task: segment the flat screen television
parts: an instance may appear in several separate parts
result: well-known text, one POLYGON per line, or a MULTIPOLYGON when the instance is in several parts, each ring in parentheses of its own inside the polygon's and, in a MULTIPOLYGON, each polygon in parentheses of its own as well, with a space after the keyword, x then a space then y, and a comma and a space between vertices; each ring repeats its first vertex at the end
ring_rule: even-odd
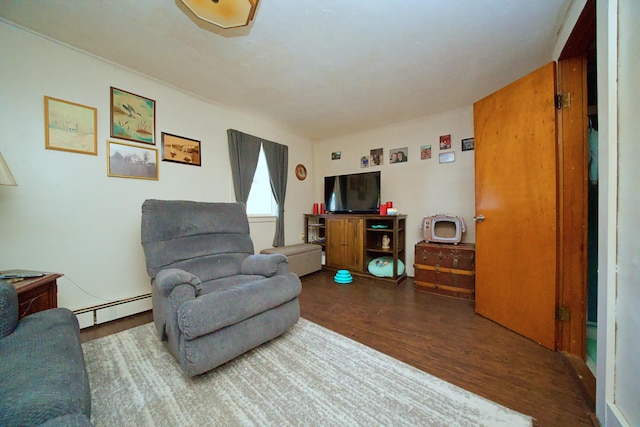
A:
POLYGON ((378 214, 380 203, 380 171, 371 172, 324 177, 324 196, 325 210, 330 213, 341 214, 349 213, 364 214, 378 214))

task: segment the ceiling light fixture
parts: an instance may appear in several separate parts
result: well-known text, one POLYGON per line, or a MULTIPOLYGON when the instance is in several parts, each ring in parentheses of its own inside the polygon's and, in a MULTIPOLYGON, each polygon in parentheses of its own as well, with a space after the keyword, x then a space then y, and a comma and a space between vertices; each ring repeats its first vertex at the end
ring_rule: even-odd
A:
POLYGON ((198 18, 225 29, 230 28, 246 26, 253 20, 254 16, 259 0, 180 0, 198 18))

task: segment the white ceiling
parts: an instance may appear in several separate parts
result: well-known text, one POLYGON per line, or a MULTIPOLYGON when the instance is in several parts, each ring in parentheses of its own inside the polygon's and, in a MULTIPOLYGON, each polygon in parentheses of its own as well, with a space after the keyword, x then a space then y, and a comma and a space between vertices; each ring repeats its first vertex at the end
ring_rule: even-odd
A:
POLYGON ((196 18, 177 0, 0 0, 0 17, 26 28, 139 72, 229 108, 241 110, 272 120, 295 133, 313 140, 319 140, 430 115, 471 104, 550 60, 560 26, 571 0, 261 0, 253 24, 243 29, 221 30, 196 18))

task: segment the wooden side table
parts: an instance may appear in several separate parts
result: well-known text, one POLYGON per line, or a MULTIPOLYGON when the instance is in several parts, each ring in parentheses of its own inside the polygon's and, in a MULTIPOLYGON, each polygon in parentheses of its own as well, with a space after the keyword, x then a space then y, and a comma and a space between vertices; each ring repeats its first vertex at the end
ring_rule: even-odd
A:
MULTIPOLYGON (((46 273, 43 277, 25 278, 21 280, 10 279, 16 289, 18 295, 19 309, 19 319, 30 314, 57 307, 57 280, 63 274, 53 273, 46 273)), ((22 270, 8 270, 1 273, 10 273, 14 271, 24 271, 22 270)))

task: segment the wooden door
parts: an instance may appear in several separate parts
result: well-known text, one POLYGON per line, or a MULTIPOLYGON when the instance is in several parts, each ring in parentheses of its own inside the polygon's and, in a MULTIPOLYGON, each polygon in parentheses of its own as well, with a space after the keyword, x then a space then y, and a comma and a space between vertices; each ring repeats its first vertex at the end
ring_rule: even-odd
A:
POLYGON ((558 115, 559 148, 560 158, 559 176, 560 190, 559 253, 558 306, 562 307, 563 319, 558 325, 558 350, 584 358, 586 354, 586 315, 587 273, 588 188, 588 163, 587 62, 586 55, 558 61, 558 91, 566 96, 564 104, 558 115))
POLYGON ((364 250, 363 227, 363 220, 360 218, 344 217, 346 218, 328 218, 326 225, 326 234, 327 238, 326 251, 326 263, 328 267, 358 271, 363 271, 363 256, 364 250))
POLYGON ((557 234, 558 209, 557 194, 557 141, 555 99, 555 63, 550 63, 474 104, 476 216, 484 216, 484 221, 476 223, 476 312, 554 351, 556 342, 557 258, 558 239, 557 234))

